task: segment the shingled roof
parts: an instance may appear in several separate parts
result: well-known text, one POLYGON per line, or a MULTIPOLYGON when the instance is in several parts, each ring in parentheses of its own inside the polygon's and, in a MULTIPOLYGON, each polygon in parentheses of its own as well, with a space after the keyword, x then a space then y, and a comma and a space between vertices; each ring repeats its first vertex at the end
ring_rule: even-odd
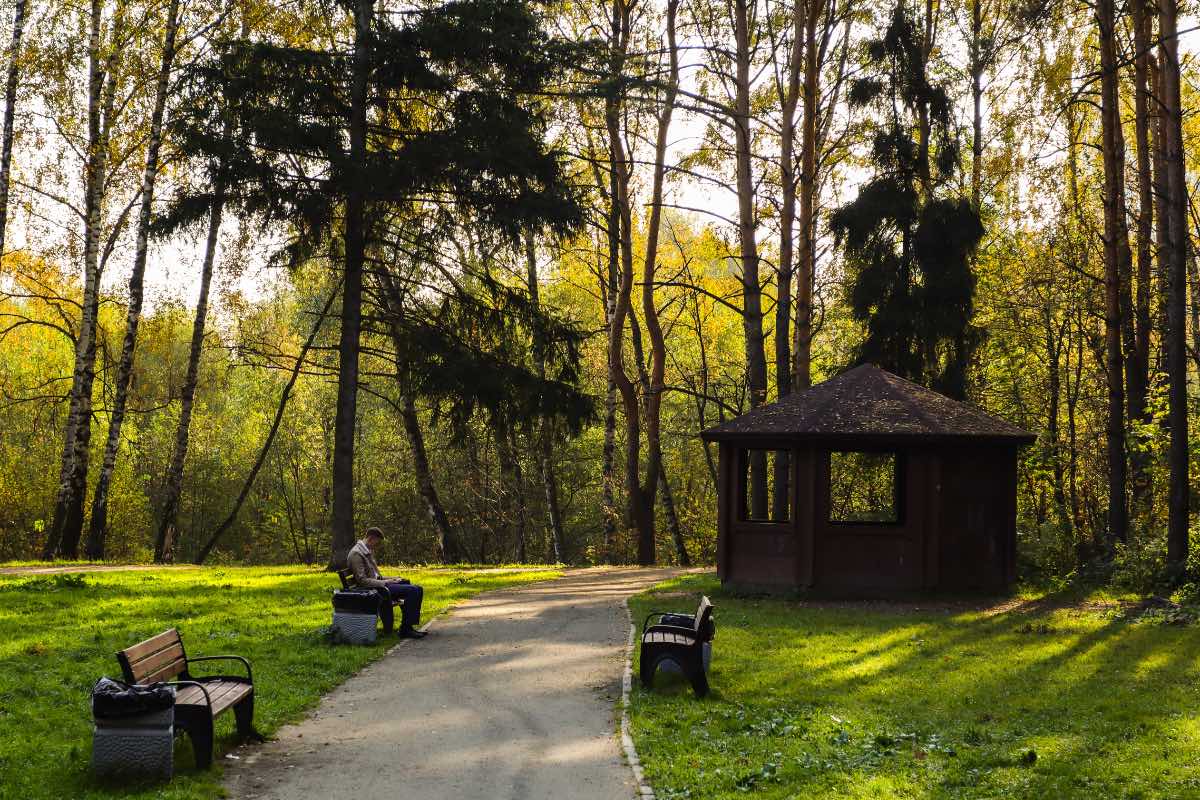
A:
POLYGON ((872 365, 865 364, 846 371, 816 386, 794 393, 775 403, 761 407, 702 432, 702 437, 710 441, 745 439, 867 438, 901 440, 999 440, 1015 445, 1033 442, 1035 435, 966 403, 959 402, 872 365))

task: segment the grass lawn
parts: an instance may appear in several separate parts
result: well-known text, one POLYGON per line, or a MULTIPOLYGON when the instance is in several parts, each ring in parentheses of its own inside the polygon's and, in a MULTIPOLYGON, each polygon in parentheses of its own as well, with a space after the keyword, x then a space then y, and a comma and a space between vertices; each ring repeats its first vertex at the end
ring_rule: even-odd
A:
MULTIPOLYGON (((235 740, 232 712, 218 720, 217 767, 204 773, 194 770, 190 744, 183 736, 175 743, 176 777, 164 786, 103 786, 92 780, 88 769, 91 741, 90 688, 101 675, 120 677, 115 652, 174 625, 181 630, 189 655, 236 653, 252 660, 256 685, 256 726, 267 735, 315 705, 319 697, 398 641, 393 637, 372 647, 332 646, 325 636, 331 617, 330 593, 337 577, 308 567, 260 568, 222 567, 184 570, 146 570, 34 576, 0 575, 0 798, 100 798, 104 797, 207 798, 221 796, 219 761, 235 740)), ((552 568, 519 570, 389 569, 384 574, 403 574, 425 587, 423 620, 478 592, 556 577, 552 568)))
POLYGON ((1024 598, 994 606, 967 603, 857 604, 738 598, 723 593, 713 575, 691 575, 656 587, 629 603, 638 623, 650 609, 694 611, 698 591, 708 594, 716 606, 717 628, 708 699, 697 702, 682 682, 650 694, 636 685, 630 701, 634 738, 647 775, 659 798, 895 798, 1200 798, 1200 628, 1087 603, 1055 604, 1052 598, 1024 598))

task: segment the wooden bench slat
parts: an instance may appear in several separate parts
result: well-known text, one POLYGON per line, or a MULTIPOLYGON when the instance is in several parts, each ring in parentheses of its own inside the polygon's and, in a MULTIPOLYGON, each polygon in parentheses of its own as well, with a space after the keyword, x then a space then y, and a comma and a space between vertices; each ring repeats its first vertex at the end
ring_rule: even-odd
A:
POLYGON ((252 690, 248 684, 233 682, 222 684, 223 691, 218 697, 214 697, 213 701, 213 715, 217 716, 227 709, 235 705, 246 695, 252 690))
POLYGON ((177 629, 172 628, 121 651, 126 659, 132 664, 174 644, 179 644, 181 640, 177 629))
POLYGON ((205 701, 203 692, 199 687, 193 686, 186 686, 182 687, 177 687, 175 705, 204 705, 205 701))
POLYGON ((649 643, 667 643, 683 645, 691 645, 696 642, 695 638, 680 633, 664 632, 650 632, 645 635, 643 641, 649 643))
POLYGON ((130 668, 137 682, 143 682, 143 676, 159 673, 164 667, 173 666, 177 668, 173 674, 179 674, 186 666, 184 650, 181 643, 177 641, 163 649, 148 655, 140 660, 129 660, 130 668))
POLYGON ((204 691, 208 691, 208 698, 211 703, 211 712, 214 717, 218 716, 224 711, 236 704, 252 690, 251 684, 235 681, 217 681, 204 681, 204 689, 197 686, 178 687, 176 695, 176 706, 182 705, 206 707, 206 703, 204 691))
POLYGON ((137 683, 149 684, 161 681, 166 681, 176 677, 183 673, 186 669, 186 661, 179 659, 179 660, 171 662, 151 672, 141 674, 135 673, 135 679, 137 683))

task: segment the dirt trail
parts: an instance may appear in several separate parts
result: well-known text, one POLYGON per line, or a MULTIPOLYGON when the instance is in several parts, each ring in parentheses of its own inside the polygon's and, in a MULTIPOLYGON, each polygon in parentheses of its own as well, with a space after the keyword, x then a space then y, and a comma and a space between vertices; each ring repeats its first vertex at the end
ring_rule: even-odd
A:
POLYGON ((227 763, 226 783, 233 798, 339 800, 350 797, 398 797, 476 800, 571 798, 575 800, 623 800, 637 795, 629 766, 624 763, 617 734, 615 716, 628 629, 621 599, 671 575, 667 570, 597 569, 571 572, 559 580, 479 595, 435 622, 427 639, 406 642, 325 697, 316 711, 302 723, 287 727, 268 745, 243 747, 227 763))

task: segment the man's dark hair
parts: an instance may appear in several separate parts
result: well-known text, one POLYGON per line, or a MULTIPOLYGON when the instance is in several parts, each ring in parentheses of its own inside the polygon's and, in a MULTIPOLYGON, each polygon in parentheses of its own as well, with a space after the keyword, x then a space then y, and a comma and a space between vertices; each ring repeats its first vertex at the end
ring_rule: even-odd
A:
POLYGON ((373 526, 367 529, 364 534, 364 539, 366 538, 375 537, 380 539, 384 538, 382 530, 378 527, 373 526))

